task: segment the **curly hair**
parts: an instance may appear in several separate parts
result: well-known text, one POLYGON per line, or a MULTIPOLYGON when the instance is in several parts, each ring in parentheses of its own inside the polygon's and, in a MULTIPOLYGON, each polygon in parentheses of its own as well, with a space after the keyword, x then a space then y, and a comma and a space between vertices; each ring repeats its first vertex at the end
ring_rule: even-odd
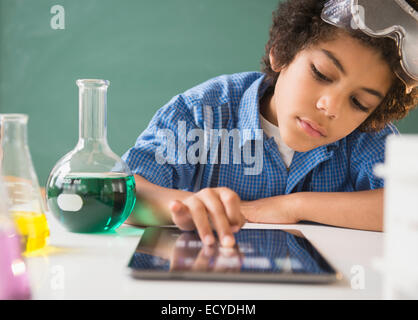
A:
MULTIPOLYGON (((365 45, 379 52, 383 60, 387 62, 393 72, 399 64, 398 50, 394 41, 389 38, 373 38, 360 31, 344 31, 323 21, 320 16, 326 0, 287 0, 279 3, 277 10, 273 12, 273 22, 269 33, 270 37, 265 47, 265 54, 262 60, 262 70, 266 75, 266 80, 274 86, 280 73, 274 71, 270 63, 269 54, 271 52, 278 64, 275 68, 289 65, 299 52, 313 45, 335 39, 340 32, 345 32, 365 45)), ((380 104, 359 127, 360 131, 374 132, 383 129, 387 123, 404 118, 418 103, 418 90, 416 86, 408 95, 405 90, 405 85, 396 75, 388 92, 380 104)))

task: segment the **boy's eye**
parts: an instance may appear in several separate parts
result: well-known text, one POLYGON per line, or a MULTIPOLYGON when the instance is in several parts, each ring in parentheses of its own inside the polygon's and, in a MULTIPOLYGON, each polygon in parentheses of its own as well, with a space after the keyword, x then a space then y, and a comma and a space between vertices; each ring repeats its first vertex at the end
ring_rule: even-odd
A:
POLYGON ((355 97, 352 97, 351 100, 353 104, 355 107, 356 108, 364 112, 368 113, 369 111, 369 109, 361 104, 355 97))
MULTIPOLYGON (((314 65, 315 64, 311 64, 311 70, 315 79, 322 82, 332 83, 332 80, 330 79, 320 72, 318 70, 314 65)), ((361 104, 356 97, 352 97, 350 98, 352 103, 355 108, 363 112, 368 113, 369 111, 369 109, 361 104)))
POLYGON ((331 83, 333 81, 327 77, 320 72, 318 70, 312 63, 311 65, 311 70, 315 78, 316 79, 320 81, 325 82, 331 83))

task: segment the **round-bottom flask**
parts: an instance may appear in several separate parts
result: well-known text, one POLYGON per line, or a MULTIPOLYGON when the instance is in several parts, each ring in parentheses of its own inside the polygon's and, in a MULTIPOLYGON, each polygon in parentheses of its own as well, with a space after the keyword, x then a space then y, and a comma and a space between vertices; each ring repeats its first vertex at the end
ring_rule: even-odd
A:
POLYGON ((46 189, 47 203, 50 210, 55 216, 70 232, 104 232, 111 231, 119 227, 129 216, 135 204, 135 180, 129 168, 119 156, 112 152, 107 142, 106 122, 106 95, 109 82, 104 80, 78 80, 79 92, 79 141, 75 148, 61 159, 52 170, 48 179, 46 189))

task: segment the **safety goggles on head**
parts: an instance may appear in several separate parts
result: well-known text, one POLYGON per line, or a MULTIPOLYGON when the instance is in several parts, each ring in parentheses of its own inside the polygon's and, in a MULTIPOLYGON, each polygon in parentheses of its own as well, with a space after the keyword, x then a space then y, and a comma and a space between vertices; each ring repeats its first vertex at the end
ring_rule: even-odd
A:
POLYGON ((413 8, 404 0, 330 0, 326 2, 321 15, 322 20, 335 26, 354 30, 358 29, 362 31, 366 34, 373 37, 389 37, 395 40, 399 51, 400 61, 399 66, 395 71, 396 75, 403 81, 406 86, 407 93, 410 93, 413 88, 418 86, 418 12, 413 8))

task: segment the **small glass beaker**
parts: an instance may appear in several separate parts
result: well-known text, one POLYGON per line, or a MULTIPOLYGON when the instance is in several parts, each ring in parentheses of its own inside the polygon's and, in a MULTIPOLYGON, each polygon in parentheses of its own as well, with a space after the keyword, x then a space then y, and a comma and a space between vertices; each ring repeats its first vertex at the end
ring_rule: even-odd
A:
POLYGON ((110 83, 105 80, 85 79, 76 81, 79 88, 79 139, 75 148, 58 161, 49 176, 46 188, 47 204, 50 210, 69 231, 85 233, 96 232, 105 232, 114 230, 122 224, 130 214, 135 204, 135 180, 129 168, 123 160, 110 149, 107 140, 107 89, 110 83))
POLYGON ((32 161, 28 145, 27 136, 27 128, 28 116, 25 114, 0 114, 0 145, 2 161, 1 170, 11 204, 10 209, 12 215, 22 239, 26 252, 30 252, 41 248, 46 245, 49 234, 49 228, 45 214, 44 201, 41 195, 37 176, 32 161))

